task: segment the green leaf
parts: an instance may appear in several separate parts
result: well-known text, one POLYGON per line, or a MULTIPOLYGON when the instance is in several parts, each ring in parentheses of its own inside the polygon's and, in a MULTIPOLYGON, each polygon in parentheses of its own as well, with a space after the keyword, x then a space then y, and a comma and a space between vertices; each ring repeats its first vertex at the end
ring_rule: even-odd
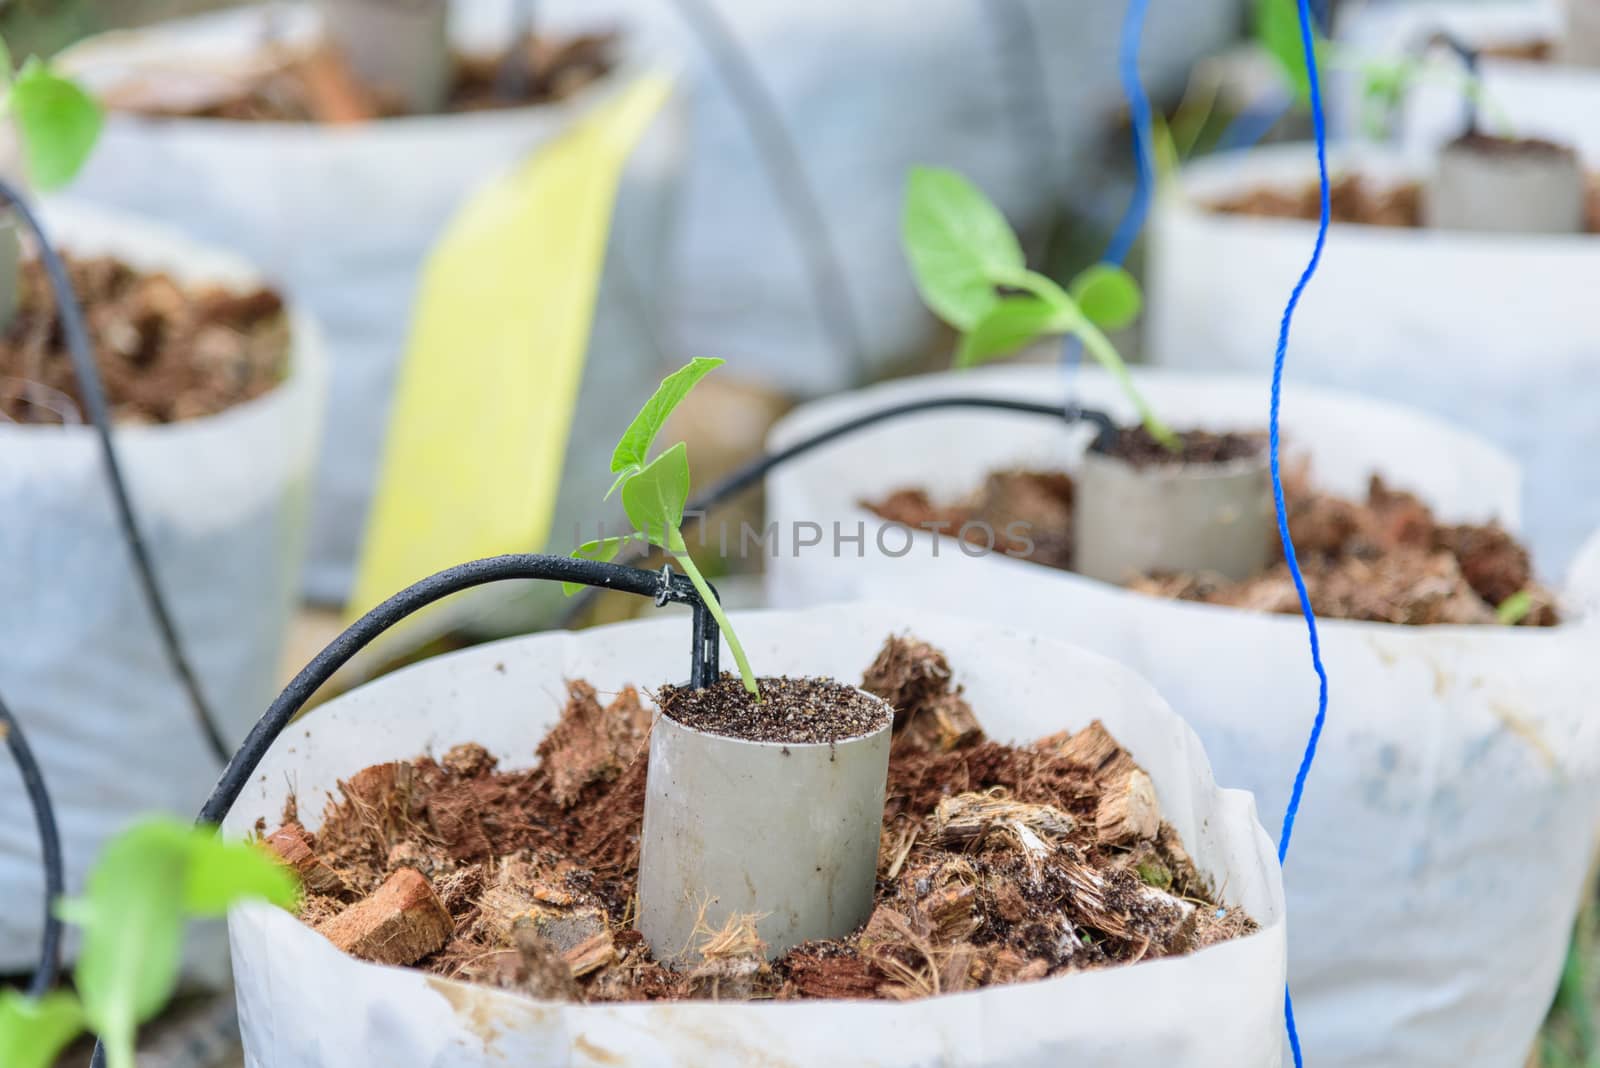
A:
MULTIPOLYGON (((1254 0, 1254 25, 1256 39, 1277 61, 1289 82, 1297 104, 1309 103, 1310 83, 1301 35, 1298 0, 1254 0)), ((1325 43, 1313 26, 1314 44, 1320 65, 1324 58, 1322 54, 1325 43)))
POLYGON ((1065 317, 1059 307, 1035 295, 1001 299, 962 339, 956 355, 956 367, 969 367, 1016 352, 1044 333, 1064 332, 1071 320, 1065 317))
POLYGON ((293 910, 297 904, 299 893, 298 881, 292 872, 258 846, 247 843, 224 841, 214 829, 194 828, 192 832, 184 903, 187 915, 205 917, 225 915, 232 905, 248 900, 262 900, 293 910))
POLYGON ((1142 294, 1138 284, 1131 274, 1121 267, 1113 264, 1095 264, 1078 275, 1072 282, 1070 292, 1082 314, 1103 330, 1112 331, 1119 330, 1131 324, 1138 316, 1142 308, 1142 294))
POLYGON ((655 393, 630 423, 614 451, 610 469, 620 475, 608 492, 607 497, 644 466, 655 438, 671 414, 702 377, 725 363, 722 359, 700 357, 665 378, 655 393))
POLYGON ((972 329, 998 299, 993 289, 1001 276, 1023 270, 1025 263, 1021 246, 1005 217, 972 183, 951 170, 919 167, 910 171, 902 220, 902 238, 919 293, 930 308, 944 320, 964 332, 972 329))
MULTIPOLYGON (((585 542, 569 554, 572 559, 596 560, 602 562, 610 562, 615 558, 624 546, 638 539, 638 535, 630 534, 585 542)), ((585 587, 582 583, 565 583, 561 584, 565 596, 573 596, 585 587)))
POLYGON ((170 997, 178 975, 183 932, 188 862, 193 829, 173 820, 159 819, 140 823, 108 844, 88 878, 86 894, 61 913, 84 928, 83 943, 74 977, 88 1023, 106 1045, 109 1068, 131 1068, 137 1027, 160 1011, 170 997))
POLYGON ((9 93, 9 104, 18 128, 30 177, 40 188, 48 190, 62 187, 75 176, 92 151, 103 124, 103 113, 96 101, 77 84, 56 74, 35 58, 30 58, 16 76, 9 93))
POLYGON ((16 990, 0 989, 0 1064, 7 1068, 51 1068, 60 1053, 84 1028, 83 1008, 74 995, 65 991, 49 994, 39 999, 28 998, 16 990))
POLYGON ((1495 611, 1498 622, 1508 626, 1514 626, 1522 622, 1535 606, 1532 594, 1525 589, 1510 595, 1497 606, 1495 611))
POLYGON ((14 68, 13 60, 8 46, 2 38, 0 38, 0 93, 8 90, 13 80, 14 68))
POLYGON ((686 444, 679 442, 658 456, 622 486, 622 501, 625 512, 637 530, 651 543, 665 548, 669 548, 671 537, 681 526, 690 488, 690 477, 686 444))

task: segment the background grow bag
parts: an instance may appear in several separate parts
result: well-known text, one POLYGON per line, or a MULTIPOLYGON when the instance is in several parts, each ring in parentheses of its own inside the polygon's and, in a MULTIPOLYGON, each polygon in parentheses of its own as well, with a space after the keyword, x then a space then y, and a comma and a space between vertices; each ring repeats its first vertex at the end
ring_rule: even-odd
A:
MULTIPOLYGON (((811 612, 743 615, 735 620, 744 645, 761 673, 826 674, 854 683, 889 634, 910 631, 946 650, 974 709, 993 738, 1027 741, 1099 718, 1153 778, 1164 817, 1174 824, 1199 868, 1262 925, 1258 933, 1182 957, 909 1003, 877 1002, 554 1004, 347 958, 288 914, 270 907, 242 907, 229 918, 240 1011, 249 1064, 301 1068, 525 1064, 595 1067, 608 1064, 732 1068, 755 1064, 1052 1068, 1060 1064, 1281 1064, 1284 925, 1280 871, 1248 795, 1216 788, 1197 737, 1146 683, 1124 668, 1078 649, 977 623, 868 604, 811 612)), ((437 658, 378 680, 319 708, 280 738, 225 821, 225 832, 243 836, 259 817, 277 821, 289 783, 298 787, 301 813, 310 818, 337 781, 368 765, 477 740, 510 767, 532 764, 535 745, 559 714, 565 679, 586 678, 601 692, 681 678, 687 620, 671 618, 511 640, 437 658)))
MULTIPOLYGON (((1331 249, 1298 311, 1289 356, 1295 381, 1338 385, 1429 410, 1482 434, 1514 455, 1526 480, 1526 536, 1541 576, 1558 579, 1586 537, 1600 524, 1600 432, 1592 388, 1600 376, 1600 332, 1595 331, 1594 288, 1600 277, 1600 235, 1517 236, 1335 224, 1328 240, 1331 249)), ((1306 146, 1283 146, 1211 157, 1189 167, 1160 201, 1151 224, 1148 355, 1154 363, 1178 368, 1250 370, 1266 383, 1286 285, 1301 270, 1315 233, 1315 222, 1214 213, 1205 203, 1266 185, 1296 190, 1316 183, 1316 159, 1306 146)), ((1330 161, 1331 174, 1359 173, 1381 183, 1425 176, 1427 165, 1380 152, 1350 151, 1330 161)))
MULTIPOLYGON (((155 811, 190 817, 220 771, 165 653, 112 506, 111 492, 92 426, 0 425, 0 680, 52 789, 65 855, 68 893, 77 893, 103 842, 137 816, 155 811)), ((130 497, 185 649, 227 741, 240 739, 273 693, 305 545, 306 517, 324 395, 324 360, 316 327, 301 307, 291 304, 291 364, 288 379, 267 394, 212 416, 165 425, 113 429, 130 497)), ((68 253, 113 255, 139 268, 167 270, 182 282, 259 285, 261 276, 240 260, 146 223, 75 203, 56 203, 44 213, 48 233, 68 253)), ((0 775, 0 902, 32 902, 41 892, 39 844, 18 779, 0 775)), ((31 906, 0 909, 0 973, 30 969, 38 951, 40 911, 31 906)))
MULTIPOLYGON (((346 597, 373 487, 422 261, 449 218, 474 189, 559 135, 629 82, 646 65, 648 46, 638 25, 622 24, 622 62, 614 73, 555 105, 383 120, 355 127, 154 117, 111 111, 100 143, 73 187, 79 195, 148 214, 247 255, 319 316, 327 329, 331 370, 326 441, 319 462, 306 593, 317 601, 338 603, 346 597)), ((673 99, 633 156, 618 193, 606 267, 589 343, 586 382, 568 440, 568 455, 581 458, 609 449, 659 376, 655 316, 665 274, 663 257, 682 139, 682 121, 673 99)), ((276 35, 289 42, 312 40, 319 26, 309 4, 268 4, 94 37, 63 53, 62 65, 99 90, 114 87, 141 70, 154 80, 165 70, 238 64, 276 35)), ((466 50, 490 51, 508 41, 513 23, 510 0, 457 0, 451 4, 453 39, 466 50)), ((609 483, 591 463, 567 468, 553 530, 570 531, 574 502, 591 503, 609 483)), ((541 26, 559 35, 605 27, 601 15, 573 8, 559 18, 540 4, 541 26)))
MULTIPOLYGON (((1573 146, 1591 161, 1600 157, 1600 70, 1563 63, 1556 45, 1553 56, 1543 60, 1485 56, 1479 61, 1483 101, 1480 118, 1488 132, 1516 137, 1542 137, 1573 146)), ((1357 5, 1339 27, 1339 39, 1358 58, 1408 55, 1414 43, 1443 28, 1469 47, 1494 49, 1558 41, 1566 29, 1560 3, 1548 2, 1447 2, 1357 5)), ((1463 101, 1460 85, 1446 79, 1428 78, 1411 87, 1402 103, 1397 131, 1401 147, 1410 150, 1433 150, 1463 133, 1463 101)), ((1359 105, 1360 77, 1343 73, 1335 97, 1338 126, 1349 137, 1362 136, 1359 105)), ((1450 71, 1451 57, 1440 48, 1431 54, 1442 70, 1450 71)))
MULTIPOLYGON (((1521 1065, 1561 972, 1600 817, 1600 725, 1591 712, 1600 677, 1600 627, 1581 617, 1560 628, 1413 627, 1321 620, 1323 653, 1333 683, 1327 725, 1300 812, 1286 878, 1292 920, 1290 972, 1301 1037, 1318 1065, 1383 1068, 1428 1064, 1521 1065)), ((1010 466, 1072 467, 1088 436, 1047 418, 952 412, 889 421, 776 469, 767 479, 768 521, 866 527, 865 548, 781 550, 768 560, 768 592, 775 608, 862 596, 970 615, 1074 642, 1121 661, 1150 680, 1201 736, 1222 783, 1250 789, 1276 832, 1317 704, 1302 618, 1158 599, 1004 556, 967 557, 953 540, 917 534, 912 551, 897 560, 878 553, 872 533, 880 521, 857 503, 909 485, 951 498, 976 488, 987 471, 1010 466)), ((1481 439, 1395 405, 1330 390, 1288 386, 1283 405, 1286 457, 1309 451, 1317 483, 1335 492, 1362 497, 1371 471, 1417 493, 1445 519, 1518 521, 1516 464, 1481 439)), ((1035 400, 1068 394, 1057 368, 1001 368, 908 380, 809 405, 780 422, 768 444, 774 449, 868 411, 929 396, 978 393, 1035 400)), ((1147 372, 1137 382, 1154 409, 1175 427, 1258 428, 1266 405, 1265 379, 1147 372)), ((1078 400, 1130 419, 1134 413, 1104 374, 1086 371, 1073 379, 1078 400)), ((1580 569, 1587 586, 1569 588, 1569 613, 1600 608, 1599 538, 1580 569)))

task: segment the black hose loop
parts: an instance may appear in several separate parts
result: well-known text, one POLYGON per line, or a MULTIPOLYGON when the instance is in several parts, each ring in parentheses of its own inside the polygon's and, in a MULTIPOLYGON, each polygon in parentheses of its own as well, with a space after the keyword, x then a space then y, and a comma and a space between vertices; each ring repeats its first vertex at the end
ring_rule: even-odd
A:
POLYGON ((64 864, 61 844, 53 807, 42 771, 29 745, 19 722, 4 702, 0 699, 0 730, 16 764, 37 825, 45 876, 44 921, 39 963, 27 989, 30 996, 39 998, 53 988, 59 971, 62 924, 53 911, 55 903, 65 892, 64 864))

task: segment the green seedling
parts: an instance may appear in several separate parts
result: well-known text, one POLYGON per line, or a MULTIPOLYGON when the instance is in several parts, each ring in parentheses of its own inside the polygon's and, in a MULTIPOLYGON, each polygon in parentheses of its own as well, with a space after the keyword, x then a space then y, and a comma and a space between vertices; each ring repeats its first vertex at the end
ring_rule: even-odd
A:
MULTIPOLYGON (((1378 58, 1354 56, 1313 30, 1313 41, 1319 67, 1355 72, 1360 84, 1363 132, 1376 141, 1386 136, 1404 98, 1417 83, 1429 82, 1458 85, 1465 99, 1488 112, 1496 111, 1483 92, 1481 79, 1470 72, 1443 69, 1419 55, 1378 58)), ((1309 108, 1310 83, 1301 38, 1297 0, 1256 0, 1253 15, 1255 42, 1273 57, 1289 82, 1296 108, 1309 108)))
POLYGON ((171 997, 179 975, 185 923, 188 919, 223 916, 232 904, 258 899, 293 909, 299 898, 295 875, 255 845, 224 842, 213 828, 198 828, 161 817, 139 823, 109 843, 89 876, 85 896, 56 903, 57 915, 82 929, 82 945, 74 972, 75 992, 59 991, 34 1000, 14 990, 0 990, 0 1064, 8 1068, 49 1068, 67 1044, 86 1030, 96 1035, 105 1045, 108 1068, 134 1068, 137 1028, 160 1012, 171 997))
POLYGON ((1510 595, 1497 606, 1495 611, 1498 623, 1509 626, 1516 626, 1525 620, 1534 607, 1534 599, 1530 591, 1523 590, 1510 595))
POLYGON ((1119 353, 1103 331, 1123 328, 1137 318, 1143 301, 1137 283, 1120 267, 1101 263, 1086 270, 1065 290, 1046 275, 1028 269, 1018 238, 999 210, 968 180, 951 170, 918 167, 909 176, 902 226, 903 241, 920 295, 937 315, 963 333, 955 360, 957 367, 969 367, 1016 352, 1041 337, 1071 335, 1118 380, 1152 436, 1170 448, 1178 447, 1178 437, 1158 419, 1137 390, 1119 353))
POLYGON ((0 113, 9 114, 17 126, 29 177, 40 189, 51 190, 63 186, 75 176, 89 156, 103 126, 103 114, 98 104, 81 86, 59 74, 37 57, 29 57, 14 76, 10 53, 0 41, 0 113))
MULTIPOLYGON (((649 459, 652 444, 675 408, 704 376, 725 362, 721 359, 697 358, 664 379, 657 390, 631 422, 614 451, 610 470, 617 476, 606 496, 620 491, 624 511, 635 528, 634 533, 586 542, 571 554, 577 558, 611 561, 629 543, 639 540, 665 550, 681 565, 719 626, 736 662, 745 688, 759 703, 760 694, 756 679, 740 643, 717 598, 690 555, 681 528, 691 486, 686 444, 682 440, 649 459)), ((580 588, 565 584, 568 596, 580 588)))

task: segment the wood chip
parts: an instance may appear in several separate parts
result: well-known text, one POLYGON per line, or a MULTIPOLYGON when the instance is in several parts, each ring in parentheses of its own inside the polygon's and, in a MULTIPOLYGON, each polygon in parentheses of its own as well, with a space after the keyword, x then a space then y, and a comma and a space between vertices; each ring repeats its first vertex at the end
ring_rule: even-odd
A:
POLYGON ((412 964, 443 947, 453 933, 453 922, 428 880, 413 869, 402 868, 389 877, 372 895, 346 909, 316 929, 340 949, 360 959, 393 965, 412 964))
POLYGON ((1108 844, 1125 845, 1133 842, 1154 840, 1161 828, 1160 808, 1152 782, 1144 770, 1134 769, 1126 775, 1120 783, 1110 786, 1102 793, 1096 812, 1096 832, 1101 841, 1108 844))
POLYGON ((319 857, 315 852, 305 829, 296 823, 282 826, 265 840, 264 845, 296 873, 307 889, 316 893, 332 895, 347 899, 354 896, 354 892, 343 876, 319 857))

